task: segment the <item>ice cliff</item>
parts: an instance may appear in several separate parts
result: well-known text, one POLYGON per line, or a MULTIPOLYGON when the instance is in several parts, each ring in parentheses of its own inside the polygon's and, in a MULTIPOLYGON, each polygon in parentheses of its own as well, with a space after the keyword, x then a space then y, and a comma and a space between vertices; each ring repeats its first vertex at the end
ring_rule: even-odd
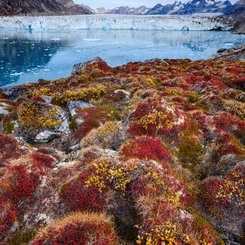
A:
POLYGON ((0 17, 0 28, 8 28, 12 29, 40 31, 55 30, 101 30, 99 29, 106 30, 146 30, 201 30, 203 31, 213 29, 218 29, 227 30, 231 27, 220 20, 203 16, 143 16, 107 15, 77 15, 75 16, 40 16, 36 17, 26 16, 0 17))

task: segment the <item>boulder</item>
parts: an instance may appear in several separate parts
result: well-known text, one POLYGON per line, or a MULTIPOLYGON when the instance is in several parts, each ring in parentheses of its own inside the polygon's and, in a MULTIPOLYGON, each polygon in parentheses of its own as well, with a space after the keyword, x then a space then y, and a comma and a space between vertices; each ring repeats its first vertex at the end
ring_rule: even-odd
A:
POLYGON ((103 61, 100 57, 96 57, 88 61, 77 64, 74 65, 72 71, 72 75, 81 74, 81 72, 89 65, 97 62, 101 62, 103 61))
POLYGON ((5 89, 4 88, 3 94, 7 99, 12 100, 16 100, 20 96, 18 87, 9 87, 5 89))
POLYGON ((242 92, 242 93, 236 96, 236 100, 240 101, 241 102, 245 102, 245 92, 242 92))
POLYGON ((9 112, 9 105, 7 103, 1 102, 0 103, 0 115, 7 115, 9 112))
POLYGON ((51 104, 33 101, 28 101, 30 102, 25 102, 20 105, 17 109, 17 118, 18 126, 14 133, 20 136, 25 140, 30 142, 39 143, 47 143, 55 138, 67 135, 70 133, 69 125, 68 116, 65 111, 61 108, 57 106, 51 104))
POLYGON ((68 109, 72 117, 77 113, 75 112, 79 109, 82 109, 90 107, 94 107, 94 105, 92 105, 92 104, 81 101, 77 100, 79 101, 68 101, 67 104, 68 109))
POLYGON ((223 48, 217 51, 217 54, 212 56, 211 58, 217 60, 225 59, 230 60, 245 60, 245 44, 243 44, 238 46, 225 49, 223 48))

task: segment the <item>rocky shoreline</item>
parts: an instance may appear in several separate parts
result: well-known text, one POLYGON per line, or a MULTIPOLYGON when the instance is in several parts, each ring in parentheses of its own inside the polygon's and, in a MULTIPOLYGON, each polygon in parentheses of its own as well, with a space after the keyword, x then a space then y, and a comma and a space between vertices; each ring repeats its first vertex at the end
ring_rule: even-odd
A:
POLYGON ((245 113, 244 109, 245 97, 245 77, 244 46, 234 49, 221 51, 214 59, 198 61, 185 60, 157 59, 144 62, 136 62, 113 68, 108 66, 105 61, 99 58, 74 66, 72 76, 52 81, 41 80, 37 83, 31 83, 0 90, 0 244, 53 244, 68 239, 71 244, 97 243, 95 244, 243 244, 244 206, 245 144, 245 113))

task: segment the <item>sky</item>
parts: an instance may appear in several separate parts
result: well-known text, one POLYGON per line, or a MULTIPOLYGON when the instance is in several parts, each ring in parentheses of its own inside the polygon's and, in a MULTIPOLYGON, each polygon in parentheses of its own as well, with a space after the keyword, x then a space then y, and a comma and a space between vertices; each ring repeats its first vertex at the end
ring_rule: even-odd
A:
MULTIPOLYGON (((159 3, 164 4, 162 5, 175 2, 175 0, 72 0, 77 3, 82 3, 89 6, 90 7, 95 8, 99 7, 112 8, 116 7, 121 6, 138 7, 144 5, 148 7, 152 7, 159 3)), ((189 0, 178 0, 176 1, 186 2, 189 0)), ((234 3, 238 0, 229 0, 234 3)))

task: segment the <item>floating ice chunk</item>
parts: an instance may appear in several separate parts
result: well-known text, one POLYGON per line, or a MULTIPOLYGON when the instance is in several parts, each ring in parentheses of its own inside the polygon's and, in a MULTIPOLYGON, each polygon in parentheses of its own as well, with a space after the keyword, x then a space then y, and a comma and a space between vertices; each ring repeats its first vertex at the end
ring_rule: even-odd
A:
POLYGON ((19 72, 17 72, 15 73, 11 73, 10 76, 19 76, 25 73, 21 72, 18 73, 19 72))
POLYGON ((233 43, 226 43, 223 45, 228 46, 233 46, 235 44, 233 43))
POLYGON ((52 38, 51 41, 60 41, 62 39, 58 38, 52 38))
POLYGON ((95 39, 83 38, 83 41, 90 42, 98 42, 102 40, 100 39, 95 39))

